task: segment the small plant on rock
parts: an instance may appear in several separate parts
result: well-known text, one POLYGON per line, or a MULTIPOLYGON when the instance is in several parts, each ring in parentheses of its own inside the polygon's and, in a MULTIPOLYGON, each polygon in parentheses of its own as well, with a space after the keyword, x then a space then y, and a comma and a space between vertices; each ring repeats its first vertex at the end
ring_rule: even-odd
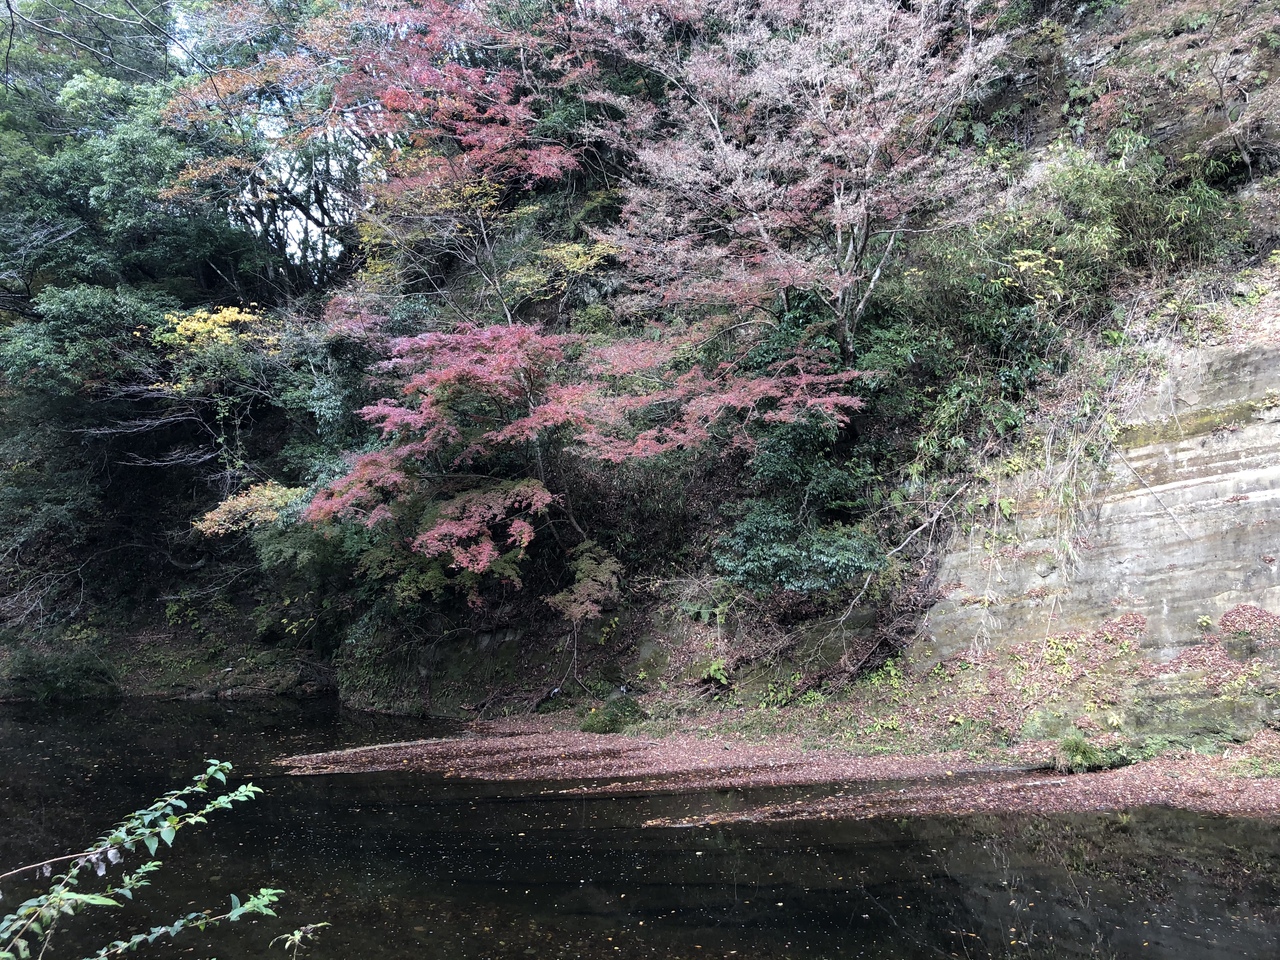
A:
POLYGON ((1059 741, 1055 754, 1054 765, 1056 770, 1063 773, 1083 773, 1110 769, 1128 764, 1131 760, 1123 751, 1104 749, 1091 742, 1082 733, 1070 733, 1059 741))
POLYGON ((710 662, 702 673, 701 680, 719 687, 728 687, 732 684, 727 671, 727 665, 725 660, 718 658, 710 662))

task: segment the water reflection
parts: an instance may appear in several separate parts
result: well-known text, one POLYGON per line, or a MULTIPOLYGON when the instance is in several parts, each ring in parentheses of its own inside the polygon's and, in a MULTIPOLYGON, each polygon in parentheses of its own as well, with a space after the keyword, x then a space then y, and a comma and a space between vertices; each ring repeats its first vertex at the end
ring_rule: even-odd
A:
MULTIPOLYGON (((142 910, 122 917, 134 926, 224 901, 228 893, 272 885, 289 891, 280 922, 228 927, 207 949, 194 937, 158 951, 229 959, 266 956, 269 939, 304 922, 326 920, 333 924, 309 955, 320 958, 868 957, 1276 957, 1280 918, 1276 911, 1280 844, 1267 825, 1156 810, 1121 816, 932 818, 688 829, 642 829, 645 820, 735 808, 759 799, 741 792, 596 799, 558 794, 561 785, 479 785, 407 773, 284 779, 265 763, 275 755, 447 733, 433 726, 342 713, 331 707, 129 704, 91 714, 34 715, 12 708, 0 713, 0 867, 55 853, 99 833, 116 817, 189 776, 207 755, 229 760, 268 791, 262 800, 181 839, 142 910)), ((59 956, 93 944, 117 926, 77 929, 59 956)))

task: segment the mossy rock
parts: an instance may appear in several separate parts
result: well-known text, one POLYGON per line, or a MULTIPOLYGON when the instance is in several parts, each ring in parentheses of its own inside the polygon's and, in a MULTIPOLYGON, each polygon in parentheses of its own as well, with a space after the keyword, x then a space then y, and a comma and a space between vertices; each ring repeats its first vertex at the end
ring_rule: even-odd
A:
POLYGON ((403 715, 466 718, 475 717, 475 704, 485 701, 494 690, 514 685, 521 677, 519 631, 509 629, 480 632, 452 629, 445 621, 418 624, 418 633, 410 635, 392 618, 369 614, 350 626, 333 660, 340 701, 351 708, 403 715))
POLYGON ((669 665, 669 655, 665 648, 657 641, 653 639, 645 639, 639 646, 636 652, 636 668, 638 672, 643 672, 646 678, 655 679, 661 676, 667 669, 669 665))
POLYGON ((1274 723, 1277 707, 1272 697, 1252 695, 1186 696, 1169 695, 1137 698, 1128 710, 1130 733, 1143 736, 1160 735, 1180 738, 1226 740, 1241 742, 1247 740, 1264 727, 1274 723))
POLYGON ((1028 718, 1019 732, 1019 738, 1026 740, 1053 740, 1070 736, 1076 730, 1073 718, 1079 715, 1079 711, 1072 713, 1060 708, 1049 708, 1037 711, 1028 718))

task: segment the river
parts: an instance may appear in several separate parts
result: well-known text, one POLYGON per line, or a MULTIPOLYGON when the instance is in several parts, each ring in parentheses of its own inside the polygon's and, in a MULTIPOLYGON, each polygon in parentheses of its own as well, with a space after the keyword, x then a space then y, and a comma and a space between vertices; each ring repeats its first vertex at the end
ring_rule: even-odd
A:
MULTIPOLYGON (((142 956, 243 958, 287 955, 271 939, 308 922, 332 924, 303 956, 326 960, 544 958, 916 958, 937 957, 1268 958, 1280 956, 1280 837, 1270 823, 1149 809, 1107 815, 943 817, 671 829, 643 828, 644 821, 729 809, 760 797, 731 792, 592 798, 562 795, 565 784, 487 784, 416 774, 367 774, 297 778, 278 775, 269 761, 287 754, 452 733, 448 727, 348 713, 331 704, 125 703, 55 710, 0 706, 0 870, 81 847, 123 815, 192 777, 210 756, 235 763, 232 783, 252 780, 266 791, 261 798, 179 836, 152 888, 132 906, 73 921, 50 956, 78 958, 110 939, 265 886, 285 889, 277 920, 259 919, 159 943, 142 956)), ((0 906, 9 908, 31 889, 7 883, 0 906)), ((764 799, 784 799, 819 792, 789 790, 764 799)))

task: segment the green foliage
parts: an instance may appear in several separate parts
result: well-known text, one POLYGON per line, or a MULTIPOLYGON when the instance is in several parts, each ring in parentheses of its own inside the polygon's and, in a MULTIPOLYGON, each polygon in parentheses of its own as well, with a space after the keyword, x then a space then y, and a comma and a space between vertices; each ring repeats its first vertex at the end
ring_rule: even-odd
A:
POLYGON ((904 470, 915 479, 928 473, 956 471, 967 464, 971 448, 984 439, 1004 437, 1019 429, 1025 416, 1025 398, 1061 355, 1062 326, 1054 315, 1054 263, 1035 251, 1003 244, 999 252, 987 249, 991 234, 981 228, 969 235, 925 238, 911 250, 911 265, 888 280, 876 313, 866 327, 859 364, 878 373, 869 400, 877 424, 872 440, 890 471, 904 470))
POLYGON ((122 412, 111 393, 136 378, 145 363, 144 334, 159 324, 171 300, 133 289, 78 285, 64 288, 48 287, 32 301, 33 316, 0 329, 0 373, 9 389, 0 394, 0 465, 5 481, 0 487, 0 544, 6 553, 55 538, 70 546, 81 542, 101 517, 102 465, 86 454, 86 438, 122 412))
POLYGON ((1103 752, 1087 740, 1082 734, 1073 733, 1066 736, 1059 742, 1055 754, 1055 767, 1059 772, 1082 773, 1103 769, 1107 766, 1103 752))
POLYGON ((711 661, 702 672, 701 679, 705 682, 709 682, 722 687, 727 687, 731 685, 731 681, 728 672, 726 661, 720 658, 716 658, 711 661))
MULTIPOLYGON (((4 478, 0 485, 0 542, 5 552, 16 552, 31 544, 53 541, 75 544, 100 508, 100 491, 94 482, 94 472, 54 424, 26 419, 38 411, 8 408, 14 417, 6 422, 11 433, 0 433, 0 469, 4 478)), ((20 572, 15 576, 19 583, 25 582, 26 576, 20 572)), ((6 406, 0 401, 0 412, 6 406)))
MULTIPOLYGON (((760 698, 758 706, 762 709, 778 709, 786 706, 796 701, 796 692, 803 679, 803 673, 795 672, 788 677, 786 681, 770 681, 760 698)), ((810 698, 805 705, 815 705, 822 702, 820 693, 816 700, 810 698)))
POLYGON ((601 707, 592 707, 583 717, 580 728, 584 732, 598 734, 617 733, 646 719, 646 715, 635 698, 623 695, 609 700, 601 707))
POLYGON ((767 592, 777 589, 805 593, 835 590, 862 574, 880 570, 883 564, 883 552, 875 540, 859 527, 842 523, 818 524, 794 513, 791 504, 778 499, 745 501, 744 514, 729 533, 721 537, 714 552, 717 566, 730 581, 756 592, 767 592))
POLYGON ((1127 270, 1164 271, 1221 254, 1227 246, 1238 241, 1238 228, 1231 222, 1232 205, 1225 196, 1207 185, 1194 168, 1182 171, 1161 156, 1143 136, 1123 129, 1111 134, 1103 160, 1076 148, 1062 147, 1047 178, 1050 201, 1044 208, 1045 220, 1039 228, 1053 238, 1053 252, 1063 259, 1062 272, 1073 297, 1096 292, 1127 270))
POLYGON ((827 695, 820 690, 811 688, 794 701, 803 707, 815 708, 827 704, 827 695))
POLYGON ((59 398, 83 396, 87 399, 113 385, 130 382, 147 362, 144 338, 163 324, 165 311, 177 305, 172 299, 129 288, 112 289, 98 286, 76 285, 64 288, 48 288, 32 302, 36 318, 14 324, 0 331, 0 371, 8 382, 34 393, 59 398))
POLYGON ((31 299, 47 288, 80 285, 145 288, 188 302, 234 295, 249 299, 267 294, 253 274, 266 265, 251 239, 212 205, 170 203, 163 195, 187 165, 200 159, 191 146, 178 139, 162 120, 163 105, 174 90, 166 85, 143 87, 88 71, 70 76, 49 105, 50 116, 6 130, 18 118, 3 111, 4 103, 18 94, 0 92, 0 137, 17 163, 21 176, 0 177, 0 225, 0 308, 28 314, 31 299))
POLYGON ((834 512, 848 513, 867 507, 866 489, 875 479, 867 466, 856 459, 845 459, 849 451, 840 449, 841 437, 834 425, 823 419, 812 417, 797 422, 775 426, 761 436, 750 463, 753 481, 758 489, 789 499, 810 516, 830 515, 834 512))
MULTIPOLYGON (((23 901, 13 912, 0 919, 0 960, 27 960, 34 955, 43 956, 49 948, 58 926, 93 908, 120 907, 122 899, 133 900, 136 893, 151 884, 150 875, 162 866, 154 857, 162 843, 170 847, 180 829, 205 824, 209 815, 255 798, 262 790, 248 783, 220 795, 207 797, 214 782, 225 784, 232 765, 210 759, 206 771, 194 778, 190 785, 166 794, 145 808, 134 812, 80 853, 57 857, 0 874, 0 882, 17 877, 49 877, 56 866, 66 871, 55 876, 49 890, 23 901), (105 879, 99 892, 84 889, 92 874, 105 879), (117 864, 123 864, 119 876, 107 876, 117 864)), ((116 940, 98 949, 91 960, 104 960, 129 953, 164 936, 173 938, 186 929, 203 930, 252 915, 275 916, 272 907, 279 897, 281 890, 263 888, 242 902, 232 894, 230 907, 220 914, 213 911, 194 912, 169 923, 116 940)))
POLYGON ((1093 744, 1081 733, 1073 732, 1063 737, 1059 742, 1055 751, 1054 764, 1057 771, 1065 773, 1082 773, 1110 769, 1133 762, 1123 750, 1100 748, 1093 744))
POLYGON ((1240 776, 1259 779, 1264 778, 1271 779, 1280 778, 1280 759, 1272 757, 1248 756, 1235 760, 1231 765, 1232 771, 1240 776))
POLYGON ((878 669, 866 675, 864 682, 873 689, 887 689, 895 691, 901 689, 905 681, 906 677, 899 659, 889 659, 878 669))
POLYGON ((0 672, 0 690, 7 699, 29 700, 45 703, 76 699, 119 697, 119 682, 112 669, 88 647, 80 643, 69 646, 54 646, 47 648, 24 646, 16 648, 0 672))
POLYGON ((722 580, 715 580, 710 591, 699 598, 681 601, 677 607, 692 620, 705 624, 723 625, 734 606, 736 598, 731 587, 722 580))
MULTIPOLYGON (((246 238, 209 209, 199 210, 166 202, 162 195, 187 164, 198 161, 196 152, 178 140, 164 124, 161 113, 170 91, 162 87, 138 92, 123 116, 103 115, 97 120, 102 129, 87 129, 47 161, 43 177, 54 195, 72 200, 72 213, 81 217, 84 227, 59 247, 46 266, 52 279, 108 284, 151 285, 189 302, 218 294, 221 283, 208 277, 202 266, 211 262, 224 271, 250 269, 254 255, 246 238)), ((78 124, 95 118, 69 113, 78 124)), ((261 290, 245 290, 241 295, 256 296, 261 290)))
POLYGON ((1112 292, 1119 283, 1229 255, 1242 243, 1235 203, 1207 184, 1200 162, 1171 163, 1138 134, 1119 129, 1101 154, 1061 143, 1054 147, 1031 199, 959 232, 922 237, 910 246, 898 269, 884 279, 861 332, 858 367, 877 372, 869 396, 868 434, 862 445, 882 475, 903 471, 912 479, 970 469, 972 450, 1019 431, 1032 404, 1037 386, 1059 373, 1072 358, 1071 336, 1112 320, 1112 292))

